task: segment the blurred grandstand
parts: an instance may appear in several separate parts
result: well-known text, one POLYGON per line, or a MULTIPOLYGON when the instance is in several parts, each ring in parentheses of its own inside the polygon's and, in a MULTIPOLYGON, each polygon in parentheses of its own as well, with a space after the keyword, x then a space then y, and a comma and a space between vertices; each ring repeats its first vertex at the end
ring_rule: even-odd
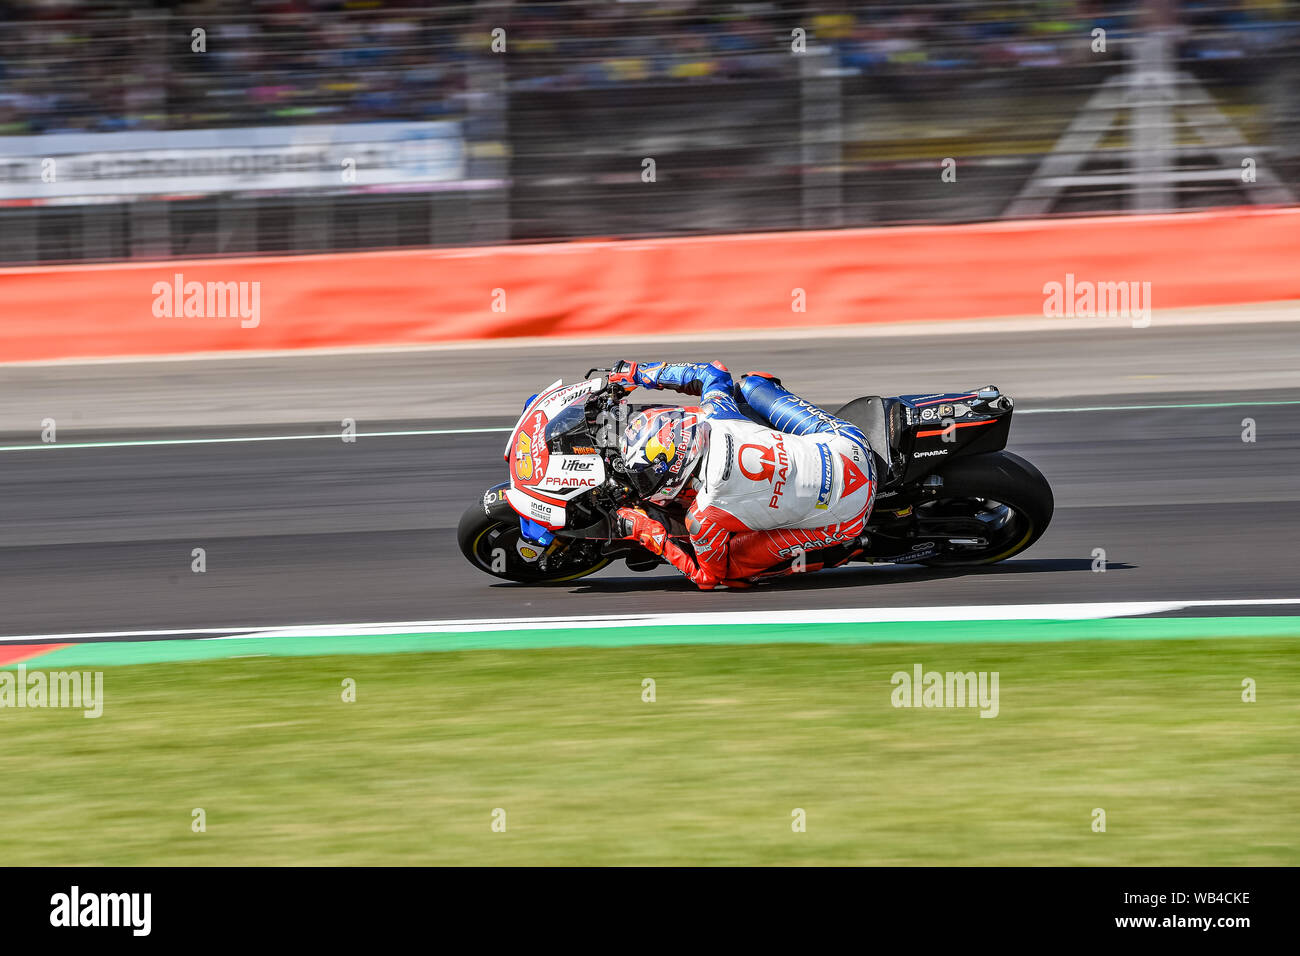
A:
POLYGON ((447 3, 316 0, 167 3, 144 0, 0 0, 0 261, 7 264, 806 228, 1291 202, 1300 182, 1300 13, 1285 0, 1039 0, 1035 2, 663 2, 659 0, 447 3), (940 181, 940 163, 956 161, 957 183, 940 181), (1243 159, 1259 171, 1254 184, 1241 181, 1243 159), (655 160, 655 182, 642 180, 645 158, 655 160))

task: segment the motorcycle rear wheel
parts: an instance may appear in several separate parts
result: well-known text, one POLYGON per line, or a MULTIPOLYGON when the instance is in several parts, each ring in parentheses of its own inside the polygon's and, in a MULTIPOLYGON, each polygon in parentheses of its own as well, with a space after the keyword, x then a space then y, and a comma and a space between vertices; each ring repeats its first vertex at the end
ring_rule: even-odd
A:
POLYGON ((965 546, 950 545, 938 555, 921 563, 935 567, 952 567, 992 564, 1019 554, 1034 544, 1048 528, 1054 509, 1054 500, 1050 485, 1034 465, 1011 452, 1001 451, 957 459, 937 473, 944 479, 938 499, 917 506, 918 517, 936 523, 949 519, 978 528, 986 544, 965 546))

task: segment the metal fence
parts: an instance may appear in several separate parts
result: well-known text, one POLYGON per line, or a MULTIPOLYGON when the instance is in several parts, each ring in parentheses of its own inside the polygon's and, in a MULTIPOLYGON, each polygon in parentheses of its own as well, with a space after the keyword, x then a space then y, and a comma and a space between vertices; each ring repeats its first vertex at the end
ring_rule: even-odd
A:
POLYGON ((1300 13, 1288 2, 998 2, 873 3, 514 2, 349 5, 324 1, 260 14, 236 3, 177 8, 109 2, 69 2, 9 10, 0 38, 0 262, 15 264, 147 257, 200 256, 835 227, 1294 202, 1300 182, 1300 13))

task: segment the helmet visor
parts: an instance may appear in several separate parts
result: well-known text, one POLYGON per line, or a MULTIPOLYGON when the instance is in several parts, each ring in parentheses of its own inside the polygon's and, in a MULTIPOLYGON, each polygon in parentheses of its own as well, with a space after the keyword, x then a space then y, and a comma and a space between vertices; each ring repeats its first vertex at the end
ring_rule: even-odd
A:
POLYGON ((675 407, 661 407, 646 410, 639 414, 625 431, 620 450, 627 468, 629 483, 641 498, 673 498, 682 488, 695 468, 703 447, 704 429, 699 419, 698 410, 675 407))
POLYGON ((627 473, 628 482, 640 498, 649 498, 660 492, 673 476, 670 471, 669 464, 665 456, 660 454, 647 466, 636 469, 629 469, 627 473))

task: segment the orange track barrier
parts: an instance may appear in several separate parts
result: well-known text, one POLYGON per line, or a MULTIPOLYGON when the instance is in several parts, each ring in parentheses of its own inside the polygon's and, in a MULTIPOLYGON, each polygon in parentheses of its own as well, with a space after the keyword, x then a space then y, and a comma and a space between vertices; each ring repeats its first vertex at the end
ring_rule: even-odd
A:
POLYGON ((0 270, 0 361, 369 345, 404 345, 508 337, 721 332, 927 319, 1043 315, 1044 285, 1052 281, 1149 282, 1156 321, 1162 308, 1300 299, 1300 208, 1122 217, 562 244, 0 270), (174 314, 176 274, 187 283, 245 283, 250 314, 256 282, 256 324, 230 316, 174 314), (806 294, 806 312, 791 311, 795 288, 806 294))

